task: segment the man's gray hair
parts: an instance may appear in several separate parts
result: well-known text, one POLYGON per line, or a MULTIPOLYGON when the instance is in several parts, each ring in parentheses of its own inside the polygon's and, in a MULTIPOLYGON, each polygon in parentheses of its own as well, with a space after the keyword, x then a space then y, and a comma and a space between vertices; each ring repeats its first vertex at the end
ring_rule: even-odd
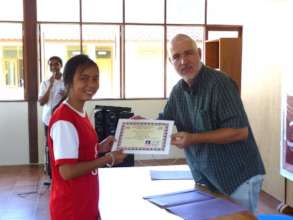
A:
POLYGON ((198 48, 196 43, 194 39, 193 39, 189 36, 185 34, 179 33, 181 34, 176 34, 168 43, 168 53, 170 56, 171 52, 170 54, 172 46, 172 45, 175 41, 184 39, 189 40, 191 41, 193 48, 193 49, 197 50, 197 48, 198 48))

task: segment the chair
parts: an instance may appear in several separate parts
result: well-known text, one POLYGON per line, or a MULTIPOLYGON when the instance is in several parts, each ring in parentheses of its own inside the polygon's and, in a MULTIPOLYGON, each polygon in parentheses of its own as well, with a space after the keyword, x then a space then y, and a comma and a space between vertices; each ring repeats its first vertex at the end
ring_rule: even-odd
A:
POLYGON ((293 220, 293 216, 284 215, 280 214, 257 214, 257 216, 258 220, 293 220))

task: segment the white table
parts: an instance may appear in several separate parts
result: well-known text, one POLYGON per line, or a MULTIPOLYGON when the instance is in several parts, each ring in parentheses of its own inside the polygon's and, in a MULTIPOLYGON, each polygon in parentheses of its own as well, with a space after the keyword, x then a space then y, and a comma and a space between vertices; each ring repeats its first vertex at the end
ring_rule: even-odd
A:
POLYGON ((185 190, 194 189, 194 180, 168 180, 152 181, 150 175, 150 170, 188 170, 189 168, 185 165, 177 165, 175 166, 163 166, 141 167, 113 168, 105 168, 99 169, 100 189, 100 200, 99 204, 102 220, 151 220, 177 220, 182 218, 174 215, 143 199, 144 196, 154 195, 185 190))
MULTIPOLYGON (((189 169, 187 165, 175 165, 171 166, 162 166, 140 167, 114 168, 103 168, 99 169, 100 191, 100 200, 99 204, 102 220, 178 220, 182 218, 176 216, 142 198, 145 196, 156 195, 181 191, 194 189, 195 185, 193 180, 160 180, 152 181, 150 175, 150 170, 187 170, 189 169)), ((239 212, 224 216, 214 218, 214 220, 256 220, 256 217, 248 211, 239 212)))

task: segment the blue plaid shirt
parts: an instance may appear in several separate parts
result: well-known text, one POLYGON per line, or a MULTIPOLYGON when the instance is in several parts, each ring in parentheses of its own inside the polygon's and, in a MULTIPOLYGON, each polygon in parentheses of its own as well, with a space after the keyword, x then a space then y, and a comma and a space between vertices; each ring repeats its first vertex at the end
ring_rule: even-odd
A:
POLYGON ((247 140, 226 144, 218 144, 208 143, 191 145, 185 149, 185 153, 187 161, 196 182, 205 184, 213 191, 218 191, 229 195, 235 191, 237 187, 253 176, 265 173, 265 169, 251 129, 238 91, 235 84, 230 77, 225 74, 202 65, 201 69, 198 74, 193 80, 191 88, 181 79, 174 87, 162 114, 161 113, 159 119, 174 120, 178 131, 183 131, 193 133, 197 133, 210 131, 221 128, 239 128, 248 127, 249 133, 247 140))

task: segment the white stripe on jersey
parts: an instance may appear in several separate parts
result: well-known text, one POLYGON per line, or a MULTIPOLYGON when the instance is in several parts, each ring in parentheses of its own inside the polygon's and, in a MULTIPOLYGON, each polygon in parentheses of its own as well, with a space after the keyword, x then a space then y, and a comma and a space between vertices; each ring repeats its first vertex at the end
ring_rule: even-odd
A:
POLYGON ((73 124, 67 121, 63 120, 59 120, 52 125, 50 135, 53 141, 53 148, 54 156, 55 160, 64 159, 77 159, 78 157, 79 145, 79 140, 77 131, 73 124))

